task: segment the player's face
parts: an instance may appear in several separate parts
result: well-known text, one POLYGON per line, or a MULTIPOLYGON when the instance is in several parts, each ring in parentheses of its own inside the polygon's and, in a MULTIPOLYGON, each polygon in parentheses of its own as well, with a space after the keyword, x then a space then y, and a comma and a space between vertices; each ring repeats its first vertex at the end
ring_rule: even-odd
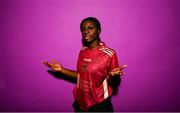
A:
POLYGON ((100 31, 98 30, 95 24, 91 21, 85 21, 82 25, 81 31, 82 35, 83 38, 85 42, 91 43, 98 39, 100 31))

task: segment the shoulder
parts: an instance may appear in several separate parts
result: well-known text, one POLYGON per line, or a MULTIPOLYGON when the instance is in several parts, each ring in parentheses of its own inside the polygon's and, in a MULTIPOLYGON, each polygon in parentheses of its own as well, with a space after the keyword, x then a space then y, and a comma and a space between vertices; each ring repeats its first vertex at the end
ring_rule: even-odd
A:
POLYGON ((110 48, 106 46, 103 46, 103 47, 99 49, 101 51, 111 57, 112 57, 117 54, 116 53, 114 50, 115 49, 110 48))
POLYGON ((84 50, 88 49, 86 48, 88 47, 84 46, 81 48, 81 51, 84 50))
POLYGON ((86 45, 85 47, 84 45, 82 48, 81 46, 80 53, 81 53, 86 51, 87 49, 86 45))
POLYGON ((87 52, 87 48, 88 47, 85 46, 81 47, 81 48, 79 52, 79 55, 86 54, 87 52))

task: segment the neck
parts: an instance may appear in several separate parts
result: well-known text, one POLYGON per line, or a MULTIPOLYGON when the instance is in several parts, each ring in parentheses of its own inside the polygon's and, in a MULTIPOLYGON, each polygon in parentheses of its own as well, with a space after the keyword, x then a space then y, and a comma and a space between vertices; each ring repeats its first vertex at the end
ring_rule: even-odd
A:
POLYGON ((99 42, 101 42, 99 40, 95 40, 95 41, 88 45, 89 50, 90 49, 93 49, 99 46, 99 42))

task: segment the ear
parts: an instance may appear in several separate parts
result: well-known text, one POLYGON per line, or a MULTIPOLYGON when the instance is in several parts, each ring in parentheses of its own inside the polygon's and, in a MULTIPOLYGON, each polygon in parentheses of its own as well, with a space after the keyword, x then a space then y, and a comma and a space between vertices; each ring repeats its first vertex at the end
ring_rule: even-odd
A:
POLYGON ((99 36, 101 32, 99 29, 98 32, 99 36))

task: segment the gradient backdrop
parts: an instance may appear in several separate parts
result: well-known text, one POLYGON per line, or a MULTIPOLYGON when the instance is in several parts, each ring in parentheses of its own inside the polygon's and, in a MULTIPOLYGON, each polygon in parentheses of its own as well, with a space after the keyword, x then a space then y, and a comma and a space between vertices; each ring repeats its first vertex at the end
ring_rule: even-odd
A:
POLYGON ((72 69, 76 69, 76 63, 81 46, 81 34, 79 29, 79 25, 82 19, 89 16, 93 16, 99 19, 102 25, 101 39, 110 47, 114 48, 118 56, 120 65, 124 64, 128 64, 128 68, 125 69, 126 75, 122 77, 122 81, 117 95, 113 96, 113 103, 115 111, 180 111, 180 92, 179 88, 180 84, 180 71, 179 67, 180 63, 180 55, 179 51, 180 45, 180 37, 179 33, 180 21, 180 4, 179 0, 87 0, 0 0, 0 24, 1 28, 0 37, 0 86, 0 111, 73 111, 72 103, 73 99, 72 91, 75 85, 72 83, 63 79, 59 79, 48 73, 46 67, 41 63, 46 60, 56 59, 64 65, 62 66, 72 69))

